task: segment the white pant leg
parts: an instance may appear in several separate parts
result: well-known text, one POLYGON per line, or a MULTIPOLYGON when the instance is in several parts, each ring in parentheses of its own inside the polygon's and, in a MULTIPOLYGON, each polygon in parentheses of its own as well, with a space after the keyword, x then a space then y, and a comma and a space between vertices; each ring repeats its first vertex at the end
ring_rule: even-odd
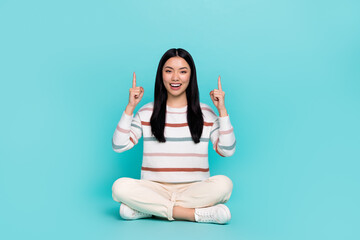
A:
POLYGON ((223 175, 217 175, 209 178, 203 181, 199 182, 192 183, 185 188, 176 193, 175 206, 181 206, 187 208, 198 208, 216 205, 216 204, 220 203, 224 203, 228 201, 231 195, 233 187, 232 181, 227 177, 223 175))
POLYGON ((130 207, 134 209, 142 212, 151 214, 155 216, 167 218, 169 220, 174 220, 172 216, 173 208, 176 200, 172 197, 172 193, 160 183, 152 181, 146 180, 141 180, 123 177, 118 179, 113 183, 112 188, 112 196, 115 201, 124 203, 130 207))

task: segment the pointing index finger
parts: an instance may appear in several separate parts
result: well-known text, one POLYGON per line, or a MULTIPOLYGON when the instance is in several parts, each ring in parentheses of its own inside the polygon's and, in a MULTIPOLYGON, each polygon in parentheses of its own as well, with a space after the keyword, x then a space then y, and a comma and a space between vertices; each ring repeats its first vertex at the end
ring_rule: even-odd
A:
POLYGON ((222 91, 221 81, 220 76, 219 74, 218 81, 218 90, 222 91))
POLYGON ((134 71, 133 74, 133 79, 132 88, 135 88, 136 86, 136 75, 134 71))

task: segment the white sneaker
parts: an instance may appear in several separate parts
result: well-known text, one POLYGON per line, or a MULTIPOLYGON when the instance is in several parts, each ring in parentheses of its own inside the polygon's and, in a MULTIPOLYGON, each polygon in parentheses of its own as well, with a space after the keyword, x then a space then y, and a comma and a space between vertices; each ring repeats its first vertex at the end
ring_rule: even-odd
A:
POLYGON ((153 216, 150 214, 144 213, 131 208, 123 203, 121 203, 119 212, 121 217, 124 219, 129 220, 139 219, 142 218, 149 218, 153 216))
POLYGON ((198 222, 216 223, 220 224, 224 224, 230 221, 231 217, 230 211, 226 205, 222 204, 218 204, 213 206, 204 208, 195 208, 195 221, 198 222))

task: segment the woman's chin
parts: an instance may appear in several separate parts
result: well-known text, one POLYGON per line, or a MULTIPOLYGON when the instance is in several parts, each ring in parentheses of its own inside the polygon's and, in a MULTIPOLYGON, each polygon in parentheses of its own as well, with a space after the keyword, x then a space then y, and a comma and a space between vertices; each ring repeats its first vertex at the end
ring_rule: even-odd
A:
POLYGON ((180 92, 168 91, 168 95, 172 96, 173 97, 179 97, 183 95, 184 93, 185 95, 185 90, 184 92, 180 92))

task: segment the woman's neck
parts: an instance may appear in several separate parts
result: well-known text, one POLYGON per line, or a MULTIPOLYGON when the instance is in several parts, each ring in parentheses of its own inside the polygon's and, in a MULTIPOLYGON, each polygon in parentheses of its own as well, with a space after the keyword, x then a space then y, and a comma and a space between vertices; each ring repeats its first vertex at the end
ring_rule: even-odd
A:
POLYGON ((181 94, 183 95, 179 96, 176 97, 169 94, 167 99, 167 103, 166 104, 171 107, 175 108, 179 108, 184 107, 187 105, 187 101, 186 94, 181 94))

